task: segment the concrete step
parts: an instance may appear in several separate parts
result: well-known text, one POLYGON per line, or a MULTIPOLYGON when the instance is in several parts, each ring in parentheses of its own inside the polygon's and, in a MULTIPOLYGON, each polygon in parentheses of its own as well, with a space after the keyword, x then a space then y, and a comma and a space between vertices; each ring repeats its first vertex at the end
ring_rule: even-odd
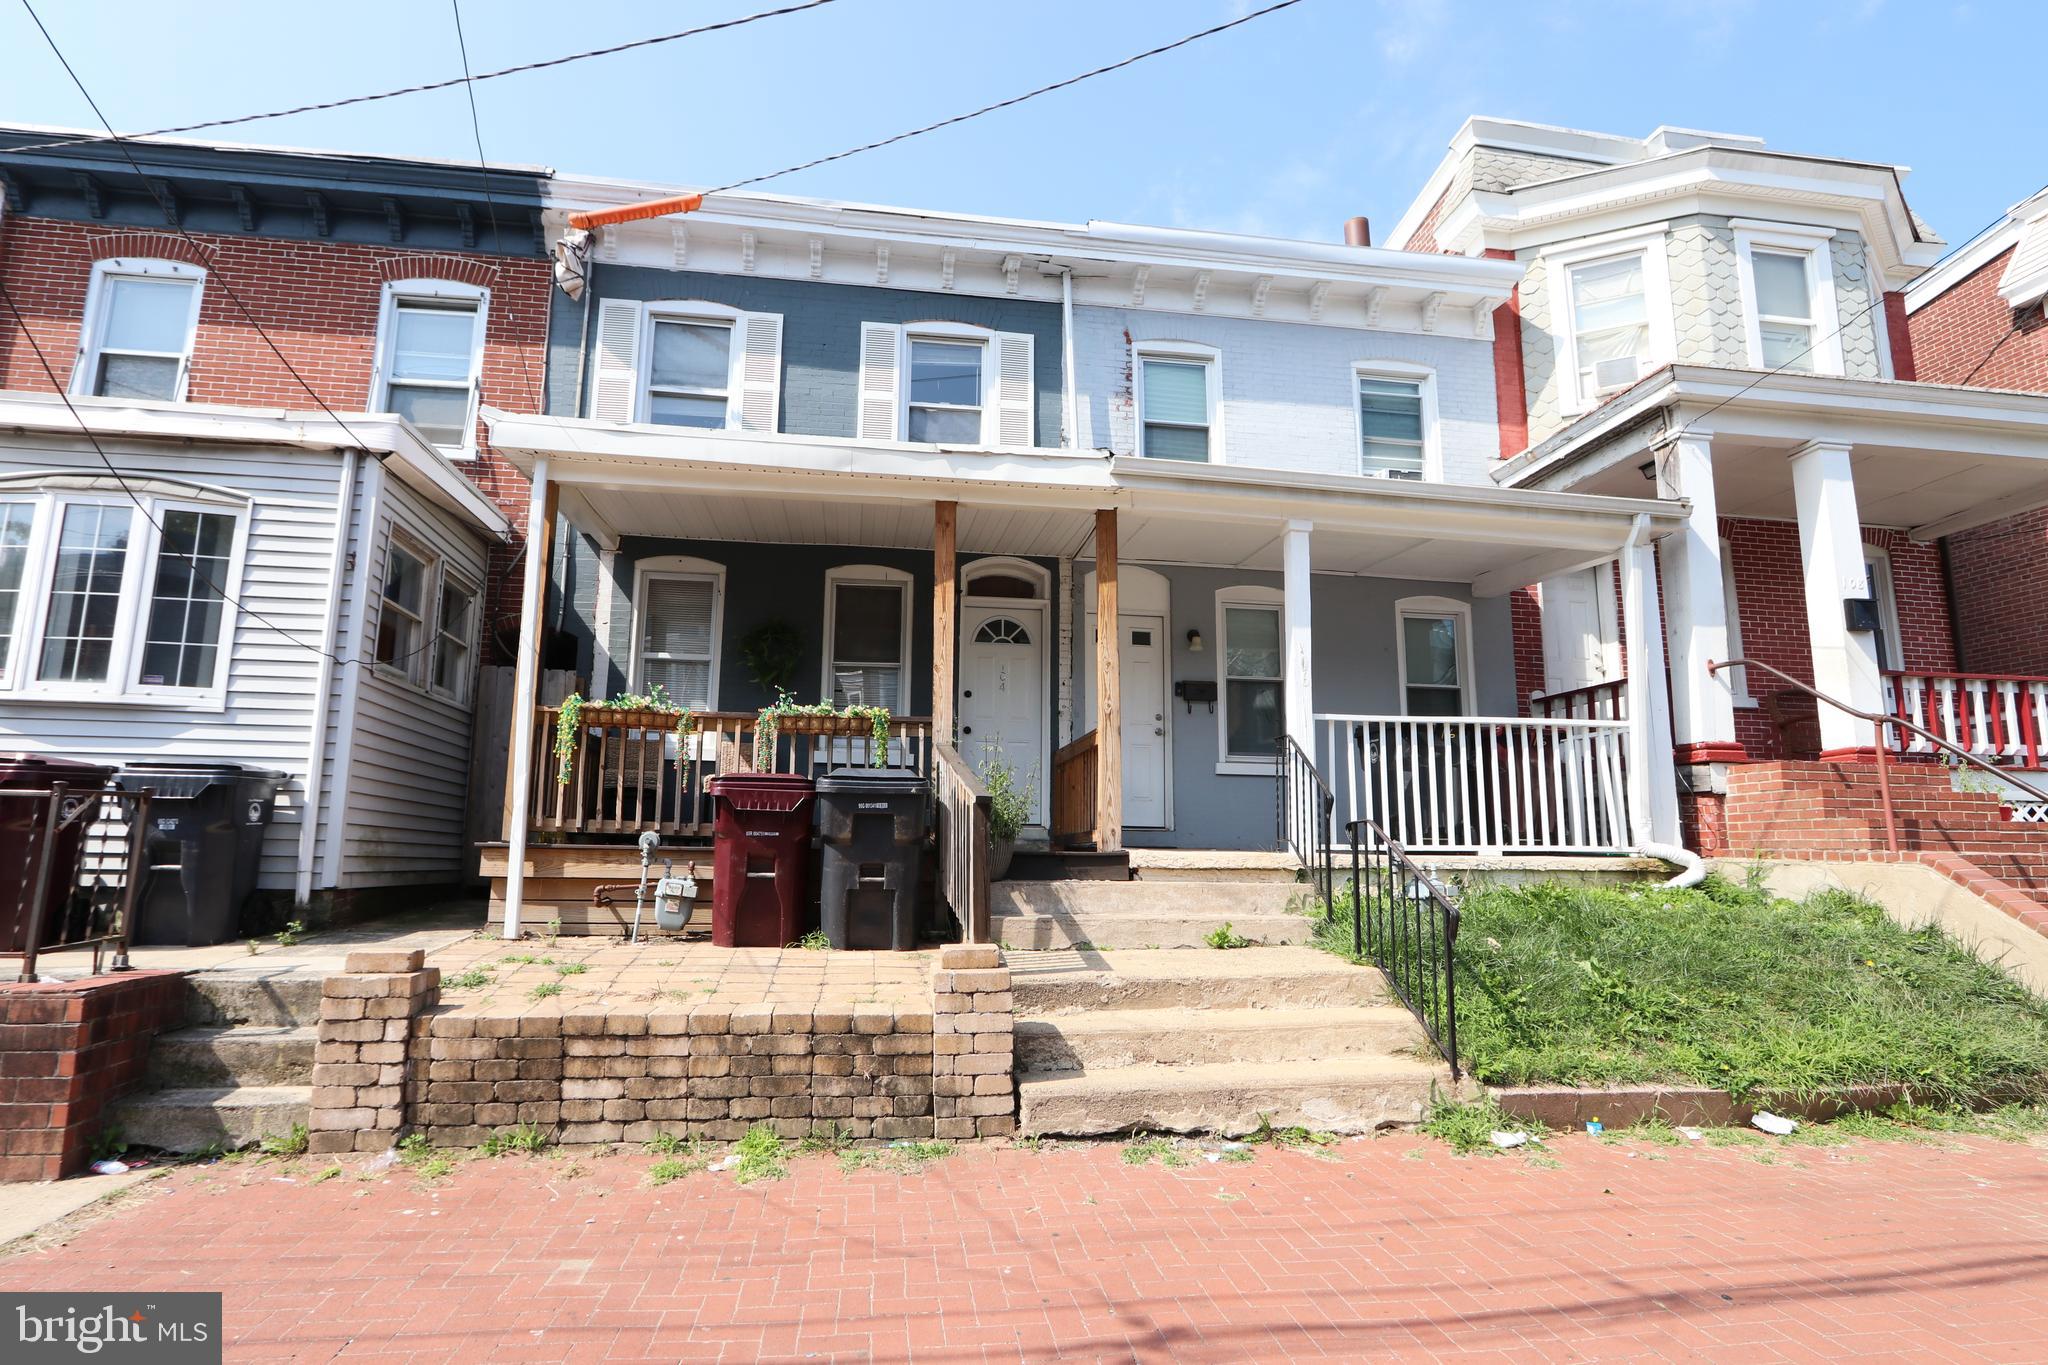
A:
POLYGON ((252 1145, 267 1136, 282 1136, 309 1120, 311 1093, 310 1085, 185 1088, 140 1093, 118 1104, 112 1121, 128 1142, 175 1152, 201 1151, 213 1147, 233 1149, 252 1145))
POLYGON ((1319 1059, 1422 1056, 1431 1046, 1411 1013, 1400 1005, 1251 1009, 1151 1009, 1105 1010, 1015 1021, 1015 1056, 1018 1072, 1034 1075, 1144 1066, 1188 1067, 1228 1063, 1288 1063, 1319 1059))
POLYGON ((1449 1071, 1442 1063, 1385 1056, 1272 1063, 1231 1063, 1191 1066, 1134 1066, 1073 1073, 1029 1074, 1019 1077, 1020 1131, 1029 1136, 1108 1134, 1130 1132, 1196 1132, 1240 1136, 1256 1131, 1263 1119, 1276 1127, 1300 1126, 1322 1132, 1355 1133, 1419 1122, 1436 1093, 1451 1091, 1449 1071))
POLYGON ((250 970, 200 971, 187 976, 188 998, 187 1023, 196 1026, 247 1024, 269 1027, 292 1027, 318 1024, 321 988, 327 970, 307 968, 276 971, 250 970))
POLYGON ((1155 882, 1186 881, 1299 884, 1299 862, 1289 853, 1252 850, 1137 849, 1129 851, 1131 878, 1155 882))
POLYGON ((211 1026, 188 1028, 159 1035, 151 1045, 146 1082, 156 1088, 298 1085, 310 1084, 318 1028, 310 1025, 285 1027, 248 1025, 231 1027, 211 1026))
POLYGON ((1304 943, 1312 934, 1312 921, 1291 909, 1301 901, 1301 888, 1290 883, 1045 881, 998 883, 991 887, 991 931, 997 941, 1011 948, 1054 948, 1087 945, 1116 948, 1204 947, 1207 935, 1227 924, 1236 935, 1263 943, 1304 943))
POLYGON ((1088 950, 1015 951, 1005 955, 1012 972, 1015 1007, 1020 1015, 1048 1015, 1079 1011, 1155 1009, 1236 1009, 1383 1005, 1392 999, 1384 975, 1374 968, 1354 966, 1318 949, 1279 946, 1228 950, 1181 948, 1103 952, 1088 950))

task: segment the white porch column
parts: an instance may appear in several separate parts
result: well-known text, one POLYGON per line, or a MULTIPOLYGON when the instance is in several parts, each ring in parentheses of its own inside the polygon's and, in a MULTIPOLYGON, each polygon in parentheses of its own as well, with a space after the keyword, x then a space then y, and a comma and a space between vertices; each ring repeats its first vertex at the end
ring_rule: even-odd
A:
POLYGON ((1310 522, 1294 520, 1287 522, 1283 535, 1283 609, 1282 618, 1284 723, 1286 733, 1306 755, 1314 756, 1312 657, 1310 522))
POLYGON ((1704 665, 1729 658, 1722 556, 1710 442, 1706 436, 1679 436, 1662 461, 1659 496, 1689 500, 1691 510, 1684 530, 1662 541, 1664 602, 1671 660, 1671 732, 1683 760, 1689 762, 1741 761, 1745 756, 1736 736, 1732 684, 1729 674, 1709 674, 1704 665))
POLYGON ((1656 560, 1645 518, 1639 517, 1621 556, 1622 610, 1627 655, 1626 668, 1627 713, 1630 719, 1628 767, 1632 841, 1639 845, 1646 843, 1677 844, 1680 832, 1670 710, 1662 680, 1665 670, 1663 639, 1653 624, 1656 596, 1656 560))
POLYGON ((525 858, 530 818, 533 746, 542 612, 550 565, 554 498, 547 457, 537 458, 531 478, 522 584, 520 633, 515 663, 510 750, 507 757, 507 862, 504 895, 503 937, 511 941, 520 938, 525 858))
MULTIPOLYGON (((1816 690, 1865 712, 1882 710, 1882 689, 1874 634, 1847 630, 1843 600, 1867 596, 1867 573, 1850 457, 1849 444, 1815 441, 1800 448, 1790 458, 1800 539, 1809 636, 1816 690)), ((1819 706, 1822 758, 1845 757, 1874 748, 1873 726, 1824 703, 1819 706)))

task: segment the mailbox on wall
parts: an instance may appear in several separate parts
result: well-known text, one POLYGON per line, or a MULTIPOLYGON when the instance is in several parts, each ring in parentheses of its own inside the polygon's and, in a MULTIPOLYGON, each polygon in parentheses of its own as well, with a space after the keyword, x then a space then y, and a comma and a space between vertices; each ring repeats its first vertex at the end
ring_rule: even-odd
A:
POLYGON ((1174 695, 1185 702, 1190 715, 1195 704, 1206 704, 1213 713, 1217 698, 1217 684, 1212 680, 1183 680, 1175 684, 1174 695))
POLYGON ((1876 599, 1868 597, 1844 598, 1845 626, 1850 632, 1873 633, 1881 629, 1876 599))

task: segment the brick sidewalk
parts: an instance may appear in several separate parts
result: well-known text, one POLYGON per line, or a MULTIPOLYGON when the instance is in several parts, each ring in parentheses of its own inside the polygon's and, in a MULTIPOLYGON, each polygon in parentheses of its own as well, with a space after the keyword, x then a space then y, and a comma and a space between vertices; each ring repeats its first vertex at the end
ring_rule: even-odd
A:
POLYGON ((842 1173, 829 1157, 798 1158, 790 1179, 743 1188, 710 1171, 649 1189, 642 1152, 471 1162, 434 1187, 403 1173, 305 1183, 325 1162, 252 1163, 179 1173, 59 1249, 0 1262, 0 1286, 13 1291, 118 1284, 226 1289, 230 1360, 638 1362, 776 1359, 1227 1361, 1297 1359, 1807 1360, 1909 1356, 2024 1361, 2048 1358, 2048 1148, 1968 1139, 1937 1148, 1871 1142, 1773 1151, 1609 1148, 1577 1136, 1557 1142, 1557 1169, 1510 1158, 1461 1160, 1418 1138, 1402 1136, 1339 1145, 1335 1160, 1262 1148, 1253 1164, 1128 1168, 1117 1147, 959 1152, 915 1174, 842 1173))

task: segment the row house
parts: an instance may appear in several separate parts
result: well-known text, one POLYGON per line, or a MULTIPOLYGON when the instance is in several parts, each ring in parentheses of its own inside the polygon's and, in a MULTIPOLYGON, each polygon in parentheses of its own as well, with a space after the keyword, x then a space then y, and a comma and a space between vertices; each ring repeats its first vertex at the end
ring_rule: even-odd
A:
MULTIPOLYGON (((546 412, 485 411, 491 443, 530 479, 529 537, 552 538, 548 560, 528 557, 507 840, 485 851, 501 922, 581 921, 593 880, 628 877, 645 830, 686 844, 709 835, 702 782, 776 694, 890 710, 889 759, 927 768, 945 800, 954 771, 1007 764, 1029 793, 1035 836, 1114 857, 1127 848, 1270 849, 1282 752, 1310 761, 1341 790, 1344 814, 1379 812, 1424 848, 1624 852, 1676 840, 1668 744, 1647 701, 1635 722, 1528 719, 1515 689, 1512 595, 1542 578, 1622 558, 1624 620, 1649 609, 1651 543, 1685 524, 1677 502, 1497 486, 1496 326, 1523 273, 1513 262, 1124 225, 981 218, 754 194, 718 195, 685 215, 627 209, 662 187, 555 179, 547 221, 566 284, 552 311, 546 412), (534 703, 540 667, 572 667, 595 696, 663 692, 693 711, 695 734, 560 733, 561 713, 534 703)), ((868 740, 822 739, 775 762, 816 767, 863 754, 868 740)), ((1635 630, 1644 678, 1662 670, 1655 630, 1635 630)))
MULTIPOLYGON (((1914 364, 1921 337, 1909 329, 1907 289, 1942 257, 1943 243, 1907 206, 1902 167, 1782 152, 1753 137, 1662 128, 1641 139, 1475 117, 1393 231, 1392 246, 1512 262, 1518 277, 1510 318, 1499 328, 1501 456, 1489 476, 1502 490, 1568 492, 1685 505, 1684 527, 1658 545, 1673 727, 1692 842, 1702 850, 1747 852, 1757 825, 1724 826, 1729 795, 1778 762, 1871 758, 1875 727, 1855 713, 1895 713, 2008 758, 2026 754, 2048 723, 2031 693, 1957 673, 1971 649, 1961 575, 1944 568, 1944 549, 2041 498, 2048 481, 2048 399, 1965 389, 1914 364), (1757 666, 1730 670, 1710 666, 1740 657, 1757 666), (1815 703, 1807 687, 1847 705, 1815 703)), ((1605 573, 1550 577, 1519 602, 1518 687, 1543 711, 1584 707, 1606 714, 1627 672, 1605 573)), ((1855 782, 1853 770, 1801 770, 1800 781, 1855 782)), ((2011 584, 1982 582, 1966 590, 2010 603, 2011 584)), ((1893 746, 1925 753, 1925 741, 1893 731, 1893 746)))
POLYGON ((259 888, 301 904, 424 891, 462 880, 478 672, 515 620, 522 476, 490 447, 479 411, 539 409, 550 277, 538 229, 545 171, 145 139, 118 146, 57 128, 0 130, 0 472, 0 749, 113 763, 148 760, 238 763, 284 773, 284 786, 262 850, 259 888))

